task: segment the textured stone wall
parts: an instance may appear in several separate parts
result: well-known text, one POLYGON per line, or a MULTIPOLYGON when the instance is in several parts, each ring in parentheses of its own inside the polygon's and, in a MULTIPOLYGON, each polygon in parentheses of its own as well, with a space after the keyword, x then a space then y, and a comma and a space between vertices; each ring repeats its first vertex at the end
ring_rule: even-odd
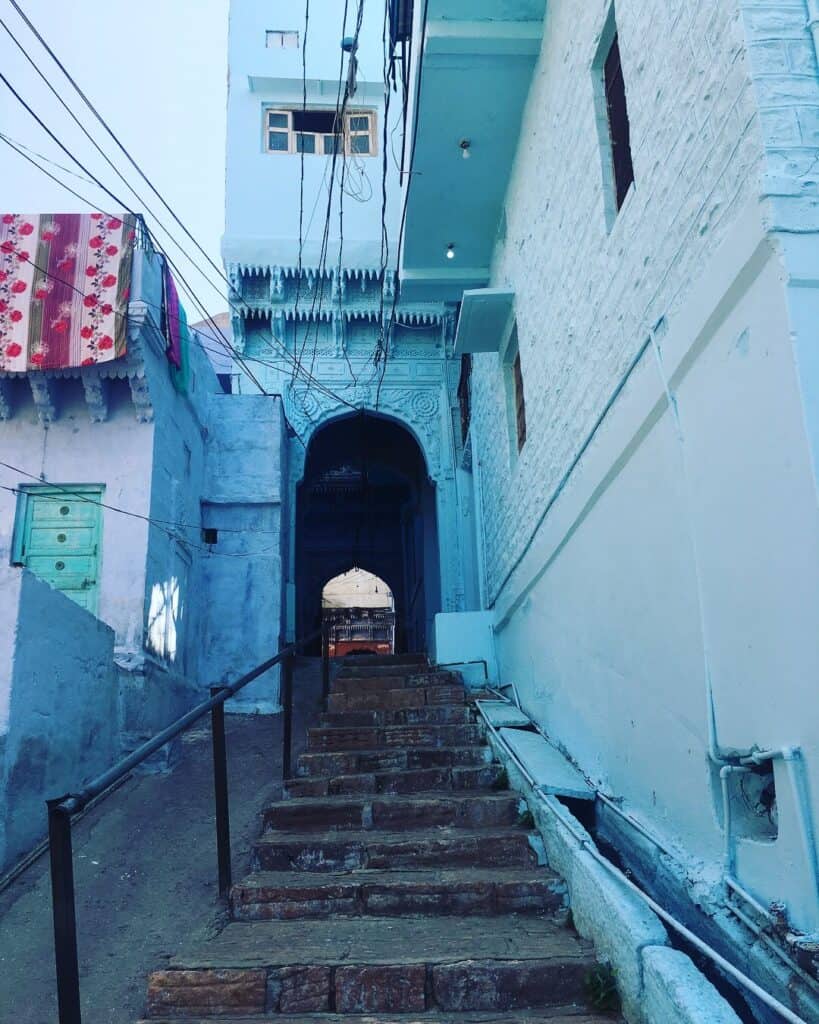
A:
MULTIPOLYGON (((488 597, 494 601, 508 571, 529 542, 540 513, 622 375, 657 321, 674 313, 704 261, 725 236, 736 210, 759 190, 762 150, 758 115, 746 58, 743 28, 736 3, 619 0, 616 10, 631 128, 635 183, 609 234, 606 223, 592 68, 609 5, 608 0, 590 0, 581 4, 558 0, 547 7, 542 53, 534 76, 506 206, 506 238, 496 248, 492 284, 514 287, 527 411, 528 441, 518 460, 510 456, 510 444, 485 443, 479 448, 484 489, 488 597)), ((473 414, 482 438, 505 437, 508 429, 502 372, 495 354, 475 357, 473 414)))

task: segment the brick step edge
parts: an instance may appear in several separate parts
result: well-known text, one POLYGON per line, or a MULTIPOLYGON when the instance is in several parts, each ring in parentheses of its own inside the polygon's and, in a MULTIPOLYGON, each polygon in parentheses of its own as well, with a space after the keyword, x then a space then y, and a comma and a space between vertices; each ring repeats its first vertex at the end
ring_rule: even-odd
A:
POLYGON ((403 878, 392 883, 384 875, 378 882, 351 876, 326 880, 314 875, 300 880, 298 885, 276 885, 273 879, 257 884, 252 878, 233 886, 230 898, 230 912, 233 919, 243 921, 319 919, 335 916, 395 917, 406 914, 491 916, 513 914, 549 916, 557 923, 565 924, 568 918, 567 888, 564 882, 546 871, 540 879, 506 879, 501 869, 496 879, 459 879, 456 872, 444 879, 420 879, 416 882, 403 878))
MULTIPOLYGON (((415 1014, 410 1018, 392 1015, 356 1016, 354 1024, 457 1024, 493 1024, 624 1024, 622 1018, 609 1013, 601 1014, 595 1013, 580 1005, 575 1004, 532 1011, 495 1013, 462 1013, 454 1020, 450 1014, 445 1017, 434 1011, 415 1014)), ((299 1013, 297 1019, 283 1015, 281 1024, 286 1024, 288 1018, 294 1024, 350 1024, 349 1016, 330 1013, 306 1014, 299 1013)), ((213 1019, 184 1017, 163 1018, 143 1019, 136 1024, 210 1024, 213 1019)), ((219 1017, 220 1024, 253 1024, 260 1018, 248 1016, 219 1017)))
POLYGON ((312 778, 303 777, 288 779, 284 787, 289 798, 296 799, 310 797, 335 796, 362 794, 396 795, 447 792, 491 792, 506 788, 507 775, 501 764, 493 764, 463 767, 449 767, 354 773, 312 778))
POLYGON ((400 707, 396 708, 380 707, 325 712, 320 715, 319 728, 378 727, 392 725, 467 725, 476 723, 475 711, 464 703, 456 704, 425 705, 417 707, 400 707))
POLYGON ((409 747, 422 747, 437 748, 449 746, 479 746, 485 743, 483 727, 476 724, 462 725, 388 725, 380 727, 329 728, 315 727, 308 729, 308 753, 336 752, 409 747))
POLYGON ((297 773, 298 777, 331 776, 345 774, 358 774, 370 772, 420 770, 431 768, 477 767, 492 764, 494 760, 494 751, 486 744, 469 746, 386 748, 365 750, 309 752, 299 755, 297 773))
POLYGON ((519 823, 526 806, 515 793, 482 793, 469 792, 461 794, 345 796, 337 796, 286 800, 269 805, 262 812, 263 832, 291 830, 297 831, 394 831, 399 829, 444 827, 465 828, 508 827, 519 823))
POLYGON ((271 832, 253 844, 251 858, 251 871, 287 871, 322 872, 426 868, 493 867, 535 867, 545 859, 538 851, 538 837, 521 829, 471 831, 464 829, 442 830, 438 832, 364 833, 338 832, 292 835, 271 832))
POLYGON ((533 1009, 581 1002, 594 958, 580 956, 554 957, 542 960, 468 960, 440 964, 321 964, 241 969, 173 969, 154 972, 149 978, 147 1012, 149 1018, 165 1015, 288 1014, 331 1011, 344 1014, 383 1013, 419 1013, 430 1009, 451 1012, 533 1009))

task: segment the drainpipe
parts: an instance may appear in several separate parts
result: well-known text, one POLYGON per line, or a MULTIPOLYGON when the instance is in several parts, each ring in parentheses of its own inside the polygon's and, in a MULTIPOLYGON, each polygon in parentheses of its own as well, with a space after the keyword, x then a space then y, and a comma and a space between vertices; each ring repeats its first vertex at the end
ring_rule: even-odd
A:
POLYGON ((720 769, 720 777, 722 794, 723 810, 724 845, 724 869, 727 876, 733 876, 735 868, 736 848, 732 830, 732 825, 730 796, 728 787, 729 775, 734 774, 743 774, 751 772, 752 768, 729 764, 724 764, 720 769))
MULTIPOLYGON (((819 900, 819 863, 817 859, 816 839, 811 809, 809 801, 805 761, 800 747, 786 746, 782 748, 752 752, 749 756, 741 759, 744 764, 758 764, 768 761, 780 760, 785 763, 796 805, 800 834, 813 885, 815 899, 819 900)), ((815 27, 819 34, 819 20, 815 27)), ((819 0, 814 1, 819 10, 819 0)))
POLYGON ((819 62, 819 0, 807 0, 808 19, 807 26, 810 31, 813 38, 814 49, 817 57, 817 62, 819 62))

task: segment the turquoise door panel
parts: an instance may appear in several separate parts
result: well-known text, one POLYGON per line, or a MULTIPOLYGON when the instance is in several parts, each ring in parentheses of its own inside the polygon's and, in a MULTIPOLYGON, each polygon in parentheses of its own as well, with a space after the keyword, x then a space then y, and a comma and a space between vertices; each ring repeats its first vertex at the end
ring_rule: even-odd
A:
POLYGON ((68 495, 53 487, 27 487, 23 496, 24 506, 21 510, 24 517, 21 541, 20 562, 41 579, 96 615, 99 583, 99 560, 101 521, 101 487, 65 486, 74 493, 68 495))

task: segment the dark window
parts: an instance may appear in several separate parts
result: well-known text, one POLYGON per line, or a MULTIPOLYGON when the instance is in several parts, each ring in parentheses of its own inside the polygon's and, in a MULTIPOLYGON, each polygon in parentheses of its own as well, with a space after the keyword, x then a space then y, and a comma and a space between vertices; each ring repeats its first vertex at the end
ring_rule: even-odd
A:
POLYGON ((334 134, 336 121, 336 110, 292 110, 293 131, 320 134, 334 134))
POLYGON ((461 363, 460 376, 457 393, 460 411, 462 442, 466 443, 471 420, 471 383, 472 355, 468 353, 461 356, 461 363))
POLYGON ((634 180, 634 173, 630 141, 630 130, 618 35, 615 33, 604 67, 604 82, 615 185, 617 210, 622 207, 629 189, 634 180))
POLYGON ((526 420, 524 390, 520 356, 519 351, 515 356, 512 366, 514 393, 514 405, 517 436, 517 444, 518 452, 521 451, 526 440, 526 420))
POLYGON ((228 373, 217 373, 217 379, 221 387, 223 393, 228 394, 232 394, 232 375, 228 373))
POLYGON ((209 545, 214 545, 218 543, 218 530, 215 528, 202 528, 202 542, 209 545))

